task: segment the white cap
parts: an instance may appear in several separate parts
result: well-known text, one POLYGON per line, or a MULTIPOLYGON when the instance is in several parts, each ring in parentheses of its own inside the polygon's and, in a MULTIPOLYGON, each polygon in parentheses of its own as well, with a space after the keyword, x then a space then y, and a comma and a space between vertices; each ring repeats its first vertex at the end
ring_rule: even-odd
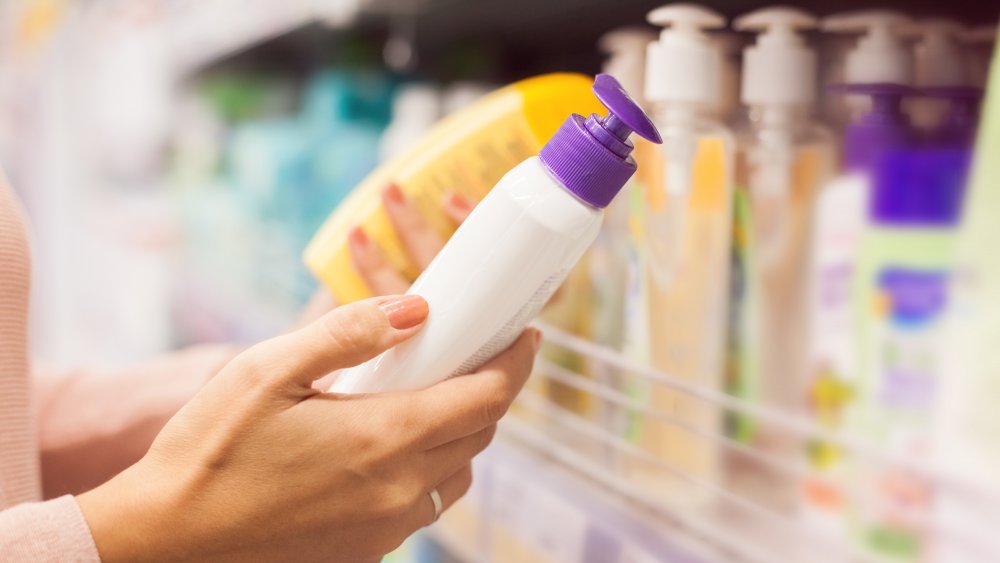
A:
POLYGON ((825 31, 842 32, 866 32, 859 40, 855 48, 848 53, 845 63, 844 78, 847 83, 890 83, 911 85, 913 81, 913 56, 903 37, 912 31, 913 20, 900 13, 886 10, 865 10, 834 15, 823 19, 821 29, 825 31))
POLYGON ((815 28, 818 22, 817 18, 802 10, 786 7, 773 7, 757 10, 735 19, 734 28, 740 31, 761 31, 755 44, 744 49, 744 67, 742 81, 741 99, 745 104, 752 105, 766 104, 809 105, 816 99, 816 88, 817 57, 815 51, 806 44, 798 30, 815 28))
POLYGON ((958 43, 958 39, 965 32, 965 28, 956 21, 939 18, 927 18, 919 21, 915 28, 921 39, 915 48, 916 75, 915 80, 916 85, 921 87, 960 86, 967 84, 962 48, 958 43))
POLYGON ((603 65, 602 71, 615 77, 624 88, 632 97, 641 99, 644 91, 646 64, 646 47, 657 37, 654 33, 646 28, 636 27, 626 27, 612 30, 601 37, 598 44, 601 51, 610 55, 603 65))
POLYGON ((725 25, 725 19, 718 13, 698 5, 688 4, 671 4, 654 10, 648 14, 648 22, 665 27, 657 40, 649 45, 647 51, 646 98, 652 102, 702 103, 715 106, 718 100, 721 65, 721 53, 716 43, 701 30, 719 28, 725 25))

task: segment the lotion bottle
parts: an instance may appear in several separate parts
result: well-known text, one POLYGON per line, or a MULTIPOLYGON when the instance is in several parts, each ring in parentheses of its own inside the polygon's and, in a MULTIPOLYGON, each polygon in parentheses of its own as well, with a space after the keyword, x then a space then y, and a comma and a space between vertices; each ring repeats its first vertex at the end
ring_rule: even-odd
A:
POLYGON ((506 174, 469 216, 408 292, 425 297, 431 311, 425 326, 415 337, 371 360, 341 374, 330 391, 344 393, 360 393, 421 389, 455 375, 469 374, 510 345, 545 304, 595 238, 603 221, 603 211, 636 170, 628 137, 633 131, 656 143, 660 138, 655 127, 614 78, 600 74, 594 82, 594 92, 610 112, 603 118, 593 113, 588 119, 576 114, 569 117, 536 157, 529 158, 506 174))

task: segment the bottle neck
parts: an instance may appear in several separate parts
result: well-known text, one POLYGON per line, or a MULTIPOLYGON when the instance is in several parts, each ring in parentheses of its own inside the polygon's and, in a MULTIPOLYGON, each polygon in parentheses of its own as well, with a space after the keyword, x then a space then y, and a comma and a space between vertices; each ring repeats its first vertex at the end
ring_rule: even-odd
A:
POLYGON ((673 131, 684 131, 693 134, 697 131, 713 125, 721 126, 714 107, 700 103, 659 102, 655 105, 653 110, 654 120, 661 133, 669 137, 673 131))
POLYGON ((809 122, 809 113, 807 107, 802 104, 758 104, 750 107, 748 113, 749 122, 757 129, 769 129, 794 130, 809 122))

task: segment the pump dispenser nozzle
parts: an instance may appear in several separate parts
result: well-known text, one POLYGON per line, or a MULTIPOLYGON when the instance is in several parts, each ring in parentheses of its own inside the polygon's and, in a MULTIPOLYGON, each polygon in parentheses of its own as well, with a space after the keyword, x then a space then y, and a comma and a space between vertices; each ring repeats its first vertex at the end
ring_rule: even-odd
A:
POLYGON ((560 180, 562 184, 583 201, 597 208, 605 208, 634 173, 637 165, 630 155, 634 147, 627 139, 633 131, 654 143, 661 143, 659 132, 643 111, 628 95, 615 78, 606 74, 596 76, 593 89, 596 96, 610 110, 603 118, 595 114, 585 119, 577 114, 571 115, 539 153, 539 158, 545 167, 560 180))
POLYGON ((703 30, 725 27, 725 19, 718 13, 703 7, 691 4, 671 4, 651 11, 647 18, 650 23, 663 27, 658 40, 649 45, 647 55, 646 98, 652 102, 681 102, 701 104, 715 104, 719 95, 719 80, 721 69, 721 55, 718 48, 703 30))
POLYGON ((810 104, 815 98, 816 53, 807 45, 798 31, 815 28, 819 21, 809 13, 795 8, 774 7, 758 10, 737 18, 734 23, 734 28, 739 31, 754 31, 761 32, 755 45, 748 47, 744 50, 744 68, 742 90, 742 101, 747 104, 810 104))
POLYGON ((736 30, 761 32, 755 44, 744 49, 744 69, 741 98, 751 109, 750 121, 754 124, 757 142, 748 151, 748 188, 755 217, 755 234, 761 261, 766 266, 779 266, 786 254, 790 237, 787 219, 795 154, 793 137, 797 119, 809 112, 816 96, 816 54, 798 31, 816 27, 818 19, 804 10, 785 7, 772 7, 754 11, 736 19, 733 26, 736 30))
POLYGON ((906 85, 912 84, 914 71, 911 50, 902 39, 912 33, 914 24, 912 19, 900 13, 886 10, 868 10, 839 14, 822 19, 821 30, 832 32, 863 32, 864 36, 859 39, 856 46, 847 56, 845 63, 845 82, 854 84, 863 83, 890 83, 906 85))
POLYGON ((663 27, 658 40, 649 45, 647 55, 646 98, 657 108, 658 126, 667 134, 663 149, 665 168, 663 186, 649 186, 650 191, 661 191, 662 206, 646 205, 646 240, 652 258, 650 262, 654 281, 663 289, 674 281, 684 243, 692 180, 692 172, 698 149, 698 128, 705 115, 718 107, 721 95, 722 54, 718 45, 703 30, 724 27, 726 22, 721 14, 698 5, 688 4, 671 4, 652 10, 647 17, 649 22, 663 27))

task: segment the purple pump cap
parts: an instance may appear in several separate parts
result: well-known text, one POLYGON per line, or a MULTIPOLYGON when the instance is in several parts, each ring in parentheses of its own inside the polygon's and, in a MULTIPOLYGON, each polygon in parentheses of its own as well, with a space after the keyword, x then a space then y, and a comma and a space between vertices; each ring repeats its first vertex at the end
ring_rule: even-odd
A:
POLYGON ((572 114, 540 151, 539 160, 569 191, 588 204, 598 208, 606 207, 638 168, 630 155, 634 147, 627 138, 633 131, 652 142, 661 143, 660 135, 646 114, 628 95, 616 79, 606 74, 598 74, 592 87, 596 96, 610 111, 604 118, 594 114, 585 119, 579 114, 572 114))
POLYGON ((950 102, 949 112, 941 123, 928 132, 927 140, 930 144, 940 146, 971 147, 977 131, 979 119, 979 108, 983 93, 982 88, 967 86, 956 86, 952 87, 929 87, 921 90, 922 95, 929 98, 946 100, 950 102))
POLYGON ((917 227, 947 227, 957 224, 960 218, 967 177, 971 159, 971 151, 967 149, 951 148, 911 148, 886 152, 875 170, 875 180, 870 201, 870 217, 876 224, 917 227))
POLYGON ((870 96, 872 103, 871 110, 845 129, 843 150, 845 167, 850 170, 872 170, 886 151, 907 146, 913 141, 914 133, 907 116, 901 109, 902 98, 915 93, 911 87, 890 83, 867 83, 863 84, 844 84, 831 86, 830 90, 847 94, 861 94, 870 96))

